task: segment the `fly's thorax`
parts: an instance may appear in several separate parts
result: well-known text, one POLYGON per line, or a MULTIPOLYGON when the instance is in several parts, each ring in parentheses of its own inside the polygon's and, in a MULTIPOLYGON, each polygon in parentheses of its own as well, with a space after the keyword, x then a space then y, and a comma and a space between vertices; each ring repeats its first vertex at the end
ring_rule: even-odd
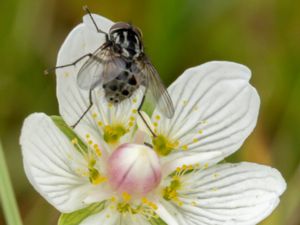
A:
POLYGON ((111 27, 109 34, 110 39, 112 42, 116 51, 126 58, 133 59, 137 58, 143 51, 143 46, 140 31, 136 28, 129 24, 121 22, 119 22, 115 24, 115 25, 111 27))
POLYGON ((121 102, 126 99, 130 98, 137 89, 139 88, 140 84, 139 79, 137 79, 135 75, 131 72, 128 70, 124 70, 114 79, 104 84, 103 85, 106 100, 111 103, 116 104, 120 103, 121 102))

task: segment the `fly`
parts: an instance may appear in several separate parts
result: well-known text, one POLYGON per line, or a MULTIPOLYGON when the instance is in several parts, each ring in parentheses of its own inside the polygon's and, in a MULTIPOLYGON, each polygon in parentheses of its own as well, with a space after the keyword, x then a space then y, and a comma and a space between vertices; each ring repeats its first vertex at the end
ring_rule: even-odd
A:
MULTIPOLYGON (((142 100, 137 110, 140 116, 154 136, 156 136, 149 126, 141 113, 141 109, 145 99, 146 94, 150 93, 159 111, 167 117, 172 118, 174 114, 174 108, 173 103, 164 85, 163 84, 157 71, 152 64, 144 51, 144 46, 142 40, 142 33, 138 28, 130 24, 123 22, 118 22, 113 25, 107 33, 99 29, 88 8, 85 5, 84 9, 90 17, 98 33, 105 34, 105 42, 97 49, 92 53, 85 54, 73 62, 69 64, 58 66, 52 69, 63 68, 76 65, 81 60, 88 58, 79 71, 77 75, 77 84, 81 89, 89 91, 89 105, 77 121, 72 127, 75 128, 81 120, 88 112, 93 105, 92 92, 95 88, 101 86, 104 90, 106 100, 111 103, 116 105, 131 97, 136 90, 143 85, 145 89, 142 100)), ((44 72, 48 73, 49 69, 44 72)))

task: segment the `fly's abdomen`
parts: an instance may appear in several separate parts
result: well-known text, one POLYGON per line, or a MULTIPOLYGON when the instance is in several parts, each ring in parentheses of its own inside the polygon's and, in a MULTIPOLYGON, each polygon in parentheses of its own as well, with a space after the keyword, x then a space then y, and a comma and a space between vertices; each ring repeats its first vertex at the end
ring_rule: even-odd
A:
POLYGON ((126 99, 131 97, 134 92, 139 88, 139 86, 135 77, 134 74, 125 70, 119 75, 114 79, 104 84, 103 85, 106 100, 111 103, 116 104, 121 102, 126 99))

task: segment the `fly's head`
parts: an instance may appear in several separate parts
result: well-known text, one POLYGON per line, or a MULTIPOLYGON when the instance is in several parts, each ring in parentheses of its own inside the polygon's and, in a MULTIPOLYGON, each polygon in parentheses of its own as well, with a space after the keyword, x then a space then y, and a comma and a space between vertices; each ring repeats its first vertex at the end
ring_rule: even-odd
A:
POLYGON ((109 37, 113 44, 114 48, 115 51, 125 57, 125 58, 132 59, 136 58, 143 52, 142 35, 141 31, 138 28, 131 25, 127 23, 121 22, 116 22, 110 29, 109 33, 109 37))

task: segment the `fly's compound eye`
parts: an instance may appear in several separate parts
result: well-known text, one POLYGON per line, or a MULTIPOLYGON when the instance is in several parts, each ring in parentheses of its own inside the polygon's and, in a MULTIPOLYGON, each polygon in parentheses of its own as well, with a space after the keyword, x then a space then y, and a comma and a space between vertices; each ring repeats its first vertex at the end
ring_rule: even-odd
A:
POLYGON ((142 38, 143 36, 143 34, 140 28, 136 27, 134 29, 135 31, 139 36, 140 37, 142 38))

